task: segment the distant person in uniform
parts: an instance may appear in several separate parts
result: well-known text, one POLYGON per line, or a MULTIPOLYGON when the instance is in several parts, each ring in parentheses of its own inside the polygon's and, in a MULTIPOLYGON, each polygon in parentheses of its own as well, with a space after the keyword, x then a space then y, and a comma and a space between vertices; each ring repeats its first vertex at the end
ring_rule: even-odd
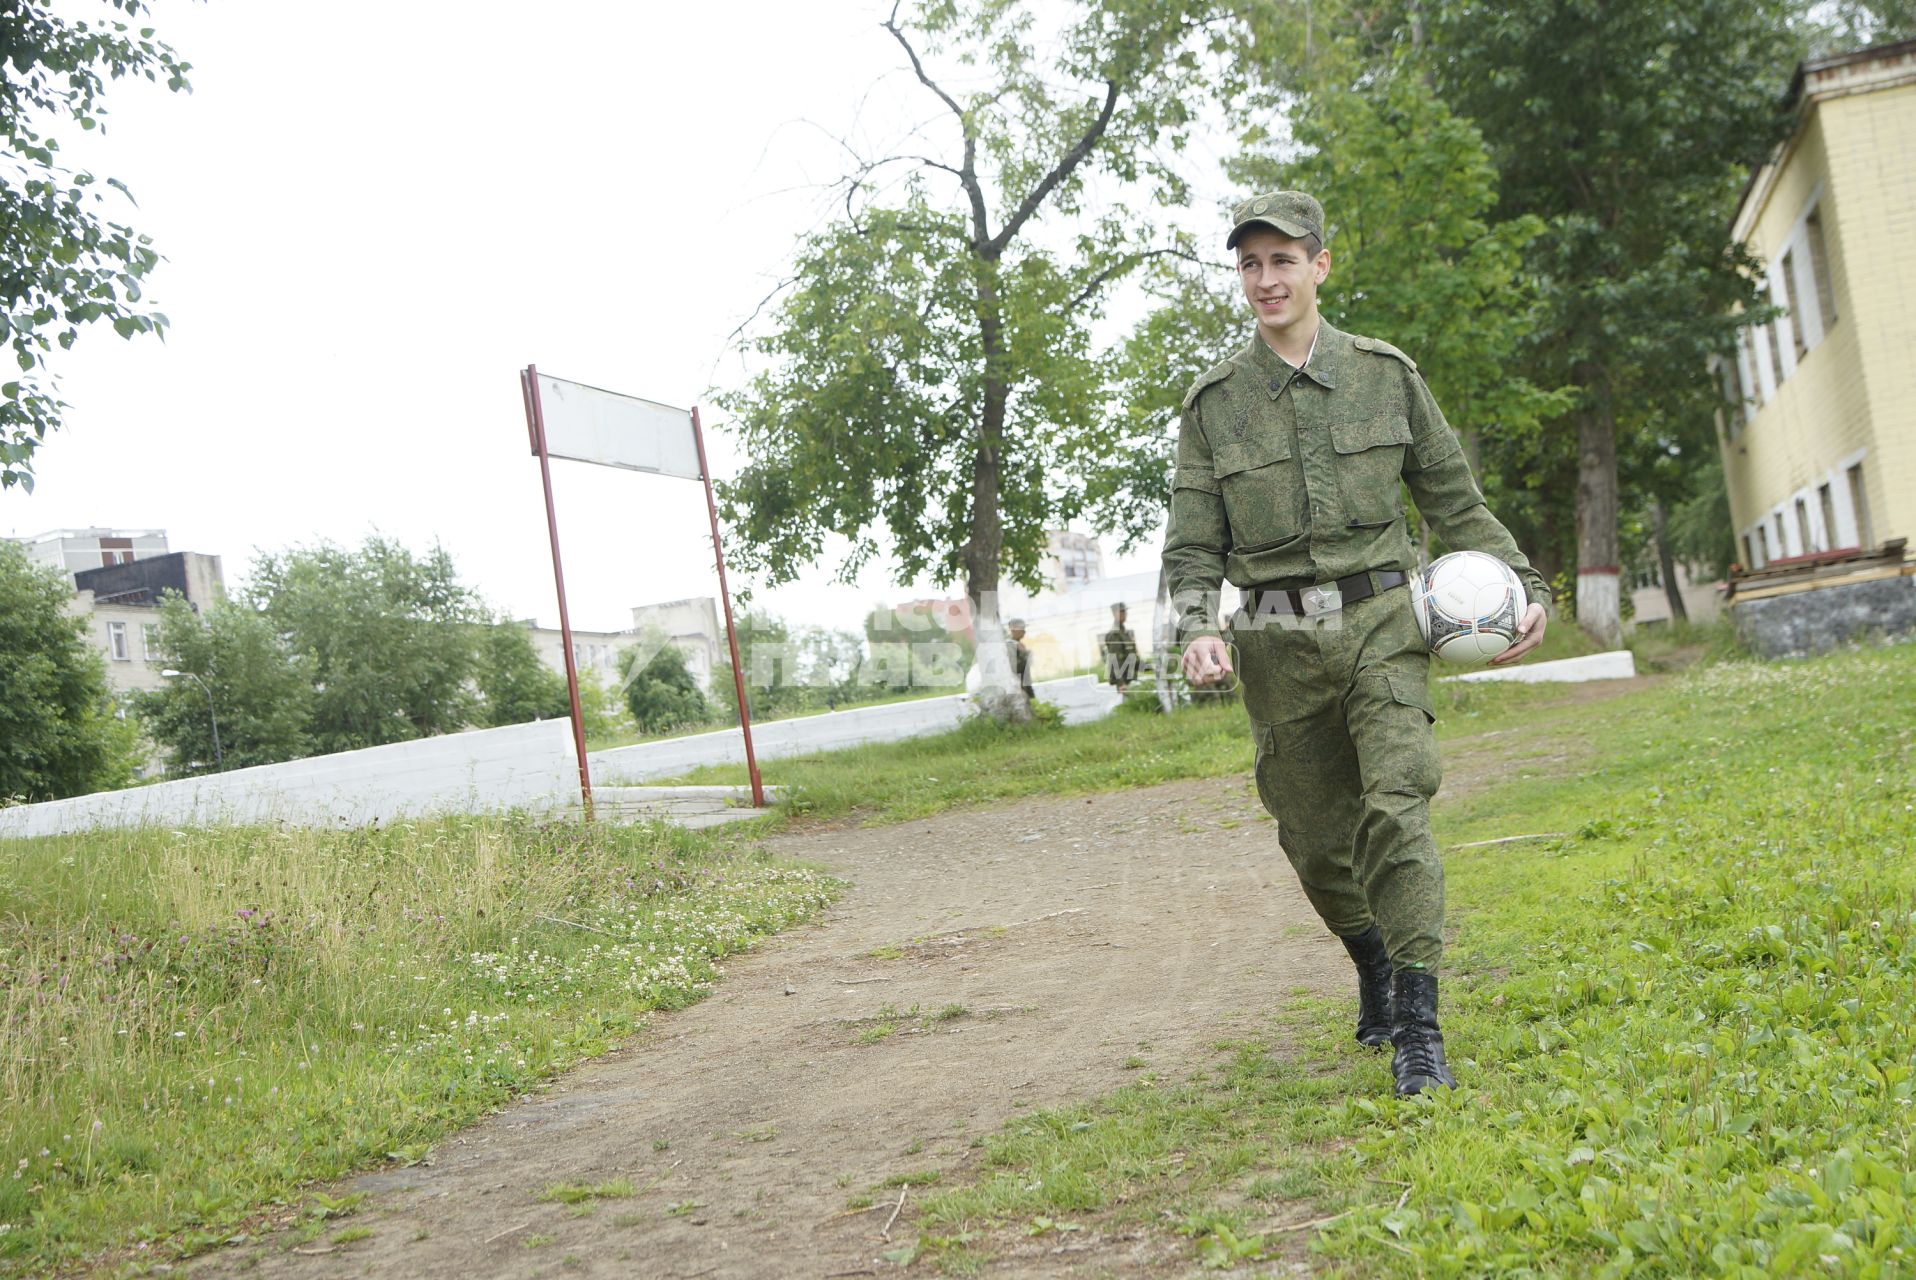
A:
POLYGON ((1218 616, 1221 580, 1228 579, 1246 593, 1232 636, 1256 749, 1256 781, 1261 800, 1277 820, 1279 840, 1315 910, 1348 950, 1359 975, 1358 1041, 1394 1045, 1395 1090, 1403 1096, 1454 1085, 1437 1019, 1437 987, 1444 918, 1444 875, 1427 810, 1441 778, 1428 685, 1429 657, 1405 586, 1416 565, 1401 494, 1406 484, 1426 524, 1451 550, 1481 550, 1507 563, 1525 583, 1529 599, 1517 643, 1494 663, 1515 662, 1545 635, 1547 587, 1485 504, 1458 441, 1410 357, 1384 341, 1342 333, 1320 319, 1316 294, 1331 269, 1322 208, 1304 192, 1276 192, 1238 205, 1228 239, 1257 328, 1247 346, 1197 379, 1184 398, 1164 562, 1185 648, 1182 668, 1194 687, 1233 675, 1218 616))
POLYGON ((1013 617, 1008 624, 1014 672, 1028 705, 1036 699, 1032 682, 1031 671, 1032 652, 1024 642, 1026 629, 1025 620, 1013 617))
POLYGON ((1101 644, 1104 668, 1103 679, 1114 687, 1121 696, 1136 679, 1139 668, 1139 655, 1134 635, 1126 626, 1127 608, 1122 602, 1111 605, 1113 616, 1113 629, 1104 634, 1101 644))

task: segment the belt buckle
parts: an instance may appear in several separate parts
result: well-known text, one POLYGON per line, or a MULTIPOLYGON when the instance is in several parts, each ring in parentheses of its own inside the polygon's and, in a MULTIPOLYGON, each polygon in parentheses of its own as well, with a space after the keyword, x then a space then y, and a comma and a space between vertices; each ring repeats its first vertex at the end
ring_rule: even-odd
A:
POLYGON ((1340 610, 1343 602, 1340 588, 1335 582, 1310 587, 1300 591, 1299 596, 1306 618, 1340 610))

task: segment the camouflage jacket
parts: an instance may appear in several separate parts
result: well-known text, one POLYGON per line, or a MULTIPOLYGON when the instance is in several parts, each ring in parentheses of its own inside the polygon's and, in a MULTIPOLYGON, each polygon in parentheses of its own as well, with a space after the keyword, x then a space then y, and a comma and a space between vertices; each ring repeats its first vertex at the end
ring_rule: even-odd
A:
POLYGON ((1134 635, 1127 627, 1115 627, 1103 635, 1101 642, 1103 670, 1101 680, 1106 683, 1127 685, 1136 682, 1139 673, 1140 659, 1134 635))
POLYGON ((1220 584, 1299 588, 1373 569, 1413 570, 1417 562, 1405 520, 1405 486, 1430 529, 1452 550, 1482 550, 1508 563, 1524 582, 1532 602, 1548 602, 1549 590, 1502 524, 1488 510, 1461 447, 1411 358, 1386 342, 1343 333, 1323 322, 1308 366, 1295 370, 1255 334, 1245 348, 1198 378, 1184 398, 1164 562, 1183 637, 1217 634, 1220 584))

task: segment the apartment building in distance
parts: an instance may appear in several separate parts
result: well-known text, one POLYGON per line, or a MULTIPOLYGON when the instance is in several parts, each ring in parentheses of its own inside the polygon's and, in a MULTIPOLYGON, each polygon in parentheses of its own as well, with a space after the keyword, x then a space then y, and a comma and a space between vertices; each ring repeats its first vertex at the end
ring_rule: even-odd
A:
POLYGON ((1732 228, 1766 265, 1770 301, 1783 310, 1773 321, 1744 330, 1735 360, 1720 368, 1733 409, 1723 415, 1719 436, 1743 575, 1732 582, 1732 609, 1746 633, 1760 614, 1766 634, 1787 618, 1790 635, 1773 644, 1756 636, 1759 651, 1798 652, 1827 646, 1810 634, 1818 618, 1839 618, 1845 631, 1904 631, 1916 624, 1916 582, 1903 549, 1916 526, 1916 311, 1916 41, 1905 41, 1803 63, 1789 89, 1796 122, 1790 137, 1750 180, 1732 228), (1769 603, 1808 590, 1819 594, 1789 606, 1769 603), (1832 585, 1844 589, 1842 598, 1821 594, 1832 585))
MULTIPOLYGON (((594 676, 608 689, 619 690, 627 673, 620 669, 619 655, 622 650, 641 647, 649 632, 655 632, 685 655, 687 668, 703 689, 710 690, 713 669, 717 665, 723 641, 714 597, 696 597, 633 607, 631 628, 619 631, 590 631, 572 628, 574 660, 581 677, 594 676)), ((551 670, 564 673, 564 643, 558 627, 541 627, 528 620, 536 650, 551 670)))
POLYGON ((71 610, 87 618, 89 639, 105 658, 109 687, 117 693, 161 687, 164 664, 157 645, 159 603, 165 590, 177 591, 198 609, 212 603, 224 594, 222 566, 219 556, 170 551, 165 530, 61 529, 19 540, 32 561, 60 571, 75 589, 71 610))
POLYGON ((1041 557, 1041 575, 1051 591, 1062 593, 1103 578, 1105 574, 1101 544, 1097 536, 1062 529, 1046 531, 1046 545, 1041 557))
POLYGON ((145 529, 134 530, 94 527, 83 529, 62 529, 18 539, 32 562, 55 569, 70 579, 80 571, 124 563, 155 555, 166 554, 169 549, 165 530, 145 529))

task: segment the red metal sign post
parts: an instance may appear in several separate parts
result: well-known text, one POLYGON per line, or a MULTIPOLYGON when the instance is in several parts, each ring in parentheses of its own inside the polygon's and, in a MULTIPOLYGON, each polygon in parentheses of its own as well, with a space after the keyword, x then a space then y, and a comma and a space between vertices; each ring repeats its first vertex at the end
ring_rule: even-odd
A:
POLYGON ((593 805, 574 646, 570 626, 544 426, 536 365, 529 365, 521 374, 522 391, 525 397, 532 448, 539 460, 556 583, 564 662, 584 815, 589 823, 593 817, 593 805))
POLYGON ((748 702, 739 648, 725 572, 714 494, 706 458, 698 406, 690 411, 700 470, 706 495, 726 630, 734 677, 744 748, 755 808, 765 808, 763 788, 752 741, 748 702))

